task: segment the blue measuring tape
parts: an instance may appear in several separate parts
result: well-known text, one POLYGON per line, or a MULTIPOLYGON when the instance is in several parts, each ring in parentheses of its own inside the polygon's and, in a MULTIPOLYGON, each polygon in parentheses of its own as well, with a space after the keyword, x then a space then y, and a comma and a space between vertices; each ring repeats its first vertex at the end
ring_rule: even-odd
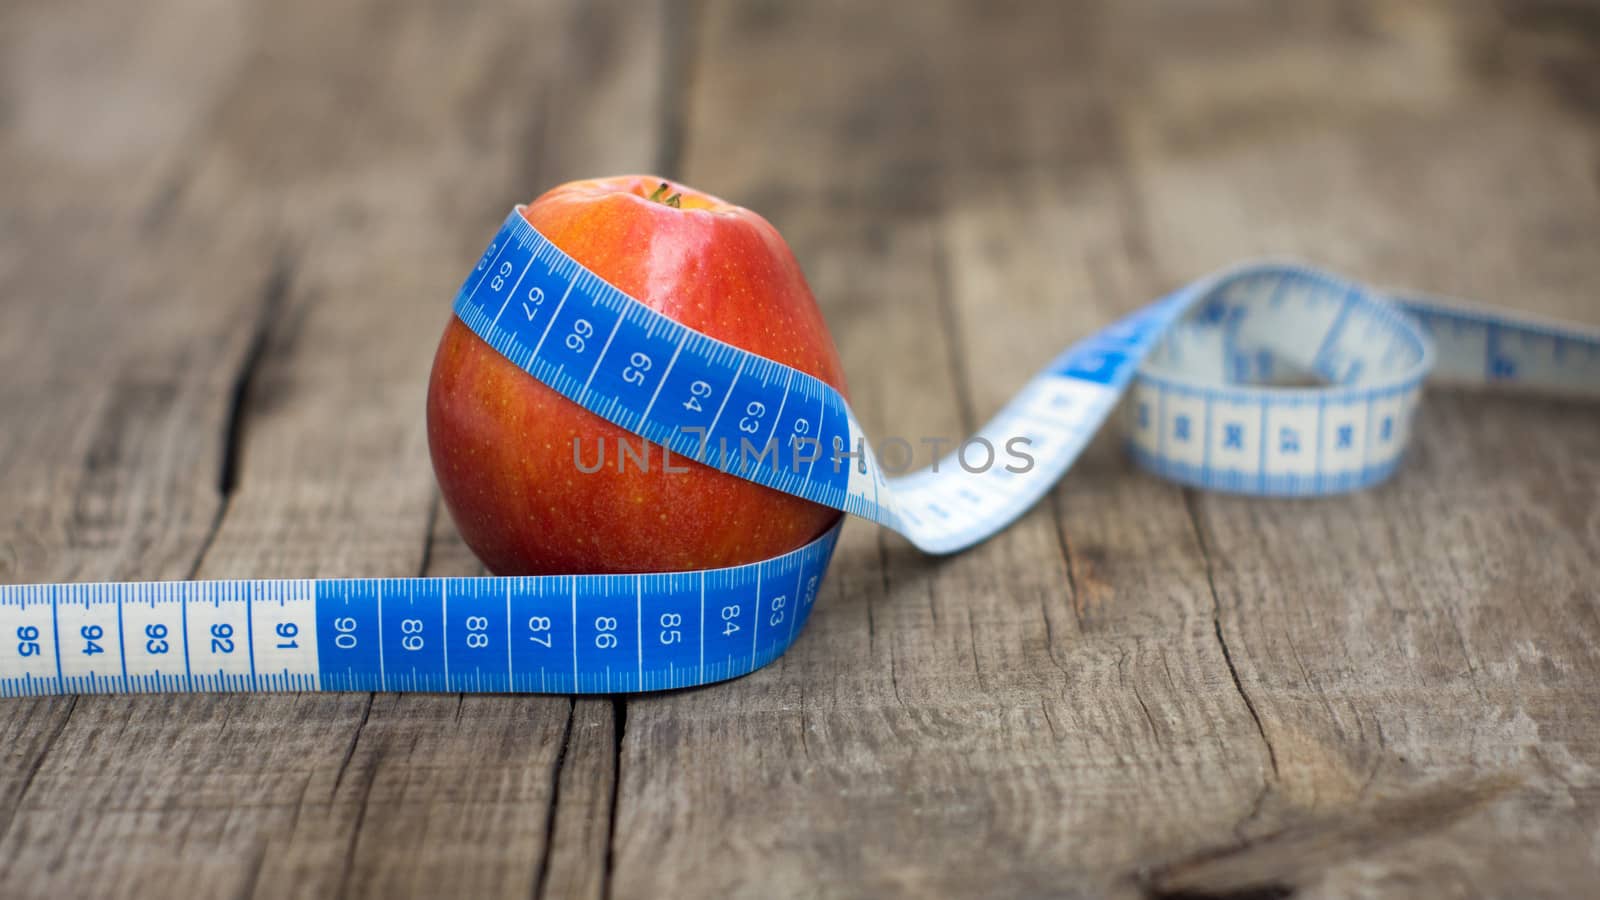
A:
MULTIPOLYGON (((1249 264, 1188 285, 1070 347, 1042 370, 976 435, 994 449, 1022 438, 1032 465, 974 465, 957 451, 914 475, 888 477, 842 395, 810 375, 709 338, 653 311, 580 266, 513 211, 457 295, 454 311, 476 334, 525 371, 591 412, 680 454, 755 482, 879 522, 932 554, 960 550, 1003 530, 1057 482, 1120 403, 1124 406, 1133 459, 1158 475, 1204 489, 1267 495, 1324 495, 1373 485, 1390 475, 1404 454, 1423 382, 1431 372, 1468 382, 1512 382, 1538 388, 1600 395, 1600 331, 1528 319, 1431 299, 1393 298, 1301 265, 1249 264)), ((838 526, 805 547, 757 564, 688 573, 591 576, 210 581, 0 586, 0 696, 112 692, 306 690, 605 693, 688 687, 749 673, 786 651, 809 615, 837 538, 838 526)))

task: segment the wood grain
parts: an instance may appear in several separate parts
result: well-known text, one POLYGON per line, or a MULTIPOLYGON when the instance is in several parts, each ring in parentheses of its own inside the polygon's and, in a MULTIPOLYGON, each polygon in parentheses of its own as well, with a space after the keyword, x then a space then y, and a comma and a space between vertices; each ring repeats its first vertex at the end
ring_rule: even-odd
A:
MULTIPOLYGON (((1248 255, 1295 255, 1360 277, 1600 324, 1600 51, 1593 16, 1568 3, 966 3, 586 2, 346 3, 163 0, 132 7, 78 1, 10 4, 0 14, 0 581, 480 573, 433 491, 422 427, 421 390, 451 291, 506 207, 566 178, 655 169, 763 212, 790 239, 822 303, 851 375, 851 401, 873 437, 960 439, 1060 347, 1178 283, 1248 255)), ((202 896, 993 896, 997 897, 1574 896, 1590 889, 1600 861, 1600 421, 1592 403, 1443 390, 1429 393, 1412 459, 1391 485, 1343 499, 1269 502, 1189 492, 1136 473, 1105 434, 1052 496, 1001 536, 955 558, 927 559, 896 536, 850 522, 807 634, 770 668, 722 686, 636 698, 366 694, 59 698, 0 703, 0 896, 202 896)))
MULTIPOLYGON (((451 10, 427 4, 279 5, 252 20, 255 39, 187 160, 188 176, 166 217, 191 228, 244 219, 265 235, 239 251, 266 275, 252 282, 214 256, 195 286, 160 299, 174 308, 150 327, 198 347, 232 347, 234 381, 209 377, 169 343, 150 348, 150 364, 185 390, 218 389, 210 422, 162 423, 167 444, 203 432, 210 445, 103 451, 123 479, 165 476, 177 484, 204 488, 205 513, 180 568, 113 572, 126 577, 472 574, 479 568, 432 531, 437 508, 419 412, 427 366, 463 262, 512 201, 532 196, 542 184, 580 174, 546 159, 536 138, 558 116, 601 129, 647 105, 659 45, 653 21, 619 5, 451 10), (570 56, 524 52, 528 34, 567 34, 570 56), (441 71, 443 46, 465 65, 441 71), (203 458, 211 477, 196 479, 191 456, 203 458), (553 93, 529 97, 527 84, 549 84, 553 93), (227 402, 236 387, 238 414, 231 428, 227 402)), ((563 698, 328 695, 82 698, 21 717, 23 753, 45 744, 42 761, 21 759, 18 808, 3 839, 6 895, 153 894, 181 883, 192 896, 430 893, 440 884, 474 895, 535 890, 572 706, 563 698)), ((650 134, 622 151, 579 136, 563 141, 564 152, 621 167, 645 168, 655 152, 650 134)), ((182 250, 152 262, 151 285, 187 280, 203 238, 192 232, 182 250)), ((112 398, 112 423, 149 415, 138 394, 112 398)), ((92 573, 29 565, 15 579, 84 577, 92 573)), ((101 248, 102 278, 117 276, 115 245, 101 248)), ((136 525, 115 531, 124 540, 158 537, 136 525)), ((180 518, 159 507, 145 514, 160 527, 180 518)), ((43 481, 22 471, 8 485, 43 481)), ((67 343, 76 318, 54 342, 67 343)), ((142 263, 130 249, 120 264, 142 263)))
MULTIPOLYGON (((160 221, 169 186, 187 177, 185 143, 222 98, 213 82, 239 67, 247 45, 238 30, 243 5, 160 3, 146 10, 158 24, 141 29, 132 10, 101 11, 84 4, 9 4, 0 14, 0 57, 6 59, 0 153, 6 199, 0 255, 0 422, 0 578, 8 582, 190 577, 221 512, 220 486, 232 397, 252 340, 252 325, 270 279, 268 261, 251 253, 260 225, 200 213, 181 221, 160 221), (193 247, 207 240, 216 265, 176 284, 162 274, 191 263, 193 247), (215 42, 190 54, 186 29, 160 23, 185 19, 215 35, 215 42), (147 120, 136 109, 153 97, 164 98, 159 114, 147 120), (72 47, 86 52, 75 64, 67 61, 72 47)), ((71 722, 89 723, 89 734, 127 734, 127 705, 98 710, 74 697, 9 701, 1 718, 5 751, 0 767, 0 823, 6 847, 0 879, 15 894, 39 872, 62 868, 71 858, 58 830, 30 815, 43 796, 73 793, 85 804, 142 804, 144 796, 110 795, 92 778, 59 781, 52 766, 71 722), (18 860, 14 835, 31 831, 46 835, 35 857, 18 860)), ((169 706, 174 718, 184 717, 193 704, 169 706)))
MULTIPOLYGON (((1600 509, 1600 417, 1583 404, 1434 391, 1418 423, 1418 443, 1405 470, 1385 489, 1330 501, 1263 504, 1199 493, 1189 497, 1216 592, 1219 631, 1276 762, 1258 804, 1231 840, 1181 861, 1155 879, 1166 890, 1235 891, 1273 885, 1336 894, 1428 888, 1485 895, 1560 896, 1596 868, 1596 809, 1577 798, 1593 790, 1600 726, 1589 714, 1596 677, 1596 511, 1600 509)), ((1578 106, 1531 49, 1541 38, 1514 9, 1508 22, 1373 9, 1362 10, 1342 36, 1316 31, 1297 37, 1233 22, 1236 44, 1174 58, 1143 57, 1148 84, 1124 106, 1136 191, 1164 213, 1148 220, 1152 253, 1164 270, 1187 271, 1262 252, 1313 259, 1369 281, 1469 295, 1591 323, 1600 319, 1593 294, 1574 287, 1600 283, 1600 258, 1552 234, 1600 234, 1594 111, 1578 106), (1331 112, 1292 129, 1248 110, 1292 105, 1331 112), (1405 80, 1373 72, 1410 69, 1405 80)))
MULTIPOLYGON (((809 632, 778 667, 722 689, 629 703, 618 822, 648 822, 619 832, 617 884, 625 896, 645 892, 643 860, 668 859, 648 874, 670 894, 755 895, 775 880, 785 893, 1028 896, 1105 890, 1104 874, 1203 840, 1249 810, 1266 755, 1214 638, 1204 565, 1179 491, 1118 473, 1114 495, 1068 496, 1064 523, 1045 505, 988 544, 948 560, 925 559, 901 540, 852 524, 809 632), (713 769, 688 765, 703 745, 730 747, 725 763, 713 769), (725 865, 694 865, 714 848, 725 865)), ((1049 10, 1000 21, 977 9, 929 9, 912 23, 888 10, 837 7, 756 21, 725 8, 707 25, 695 109, 735 110, 715 139, 690 144, 686 175, 691 181, 726 180, 725 195, 757 198, 805 259, 850 371, 872 373, 852 383, 854 406, 874 434, 959 439, 1068 337, 1107 322, 1118 310, 1096 279, 1117 279, 1129 306, 1157 286, 1137 283, 1120 188, 1121 162, 1103 108, 1073 65, 1044 70, 1069 22, 1049 10), (813 115, 845 123, 809 131, 804 155, 784 175, 791 194, 763 189, 772 174, 737 146, 770 142, 813 115), (788 89, 783 107, 762 102, 773 86, 808 65, 818 76, 788 89), (1028 72, 1027 96, 993 104, 1028 72), (1031 129, 1025 118, 1037 107, 1054 111, 1046 126, 1031 129), (897 128, 873 119, 887 104, 895 107, 897 128)), ((1078 485, 1122 464, 1098 450, 1078 485)))

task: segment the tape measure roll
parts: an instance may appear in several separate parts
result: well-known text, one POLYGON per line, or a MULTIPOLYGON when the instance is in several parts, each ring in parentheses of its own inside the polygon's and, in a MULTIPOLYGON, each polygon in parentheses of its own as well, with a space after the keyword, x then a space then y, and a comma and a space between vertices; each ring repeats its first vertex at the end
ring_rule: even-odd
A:
MULTIPOLYGON (((959 551, 1004 529, 1057 482, 1119 403, 1125 402, 1131 452, 1138 463, 1161 476, 1200 488, 1267 495, 1322 495, 1369 486, 1390 475, 1404 454, 1423 382, 1433 368, 1453 378, 1600 395, 1600 330, 1510 316, 1428 298, 1395 299, 1307 267, 1270 263, 1244 265, 1188 285, 1070 347, 1035 376, 974 437, 996 448, 1021 439, 1032 465, 969 465, 956 453, 904 478, 886 476, 845 400, 821 380, 682 327, 607 284, 546 240, 514 209, 461 289, 453 307, 460 320, 519 367, 598 416, 707 465, 878 522, 932 553, 959 551)), ((699 572, 610 576, 277 580, 0 586, 0 695, 233 690, 310 690, 607 693, 686 687, 746 674, 787 650, 808 617, 838 534, 837 527, 807 546, 756 564, 699 572)))

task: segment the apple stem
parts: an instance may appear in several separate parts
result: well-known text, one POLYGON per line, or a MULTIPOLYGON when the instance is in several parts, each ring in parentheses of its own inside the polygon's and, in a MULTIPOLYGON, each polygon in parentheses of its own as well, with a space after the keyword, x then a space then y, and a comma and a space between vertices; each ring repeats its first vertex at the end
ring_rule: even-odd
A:
POLYGON ((666 193, 670 186, 667 182, 663 182, 649 195, 648 199, 655 202, 659 202, 673 208, 681 208, 681 193, 674 193, 669 196, 662 197, 666 193))

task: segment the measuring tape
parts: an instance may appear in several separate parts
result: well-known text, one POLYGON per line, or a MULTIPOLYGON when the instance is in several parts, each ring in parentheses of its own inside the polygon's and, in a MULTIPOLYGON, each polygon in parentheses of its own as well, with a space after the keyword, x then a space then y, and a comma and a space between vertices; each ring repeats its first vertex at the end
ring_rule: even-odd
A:
MULTIPOLYGON (((1323 495, 1365 487, 1386 479, 1403 457, 1424 378, 1432 372, 1466 382, 1502 382, 1600 396, 1600 331, 1506 315, 1432 299, 1393 298, 1304 266, 1249 264, 1188 285, 1070 347, 1042 370, 972 439, 925 471, 890 478, 843 397, 821 380, 682 327, 611 286, 546 240, 514 209, 459 292, 454 312, 473 331, 520 368, 603 419, 722 471, 878 522, 930 553, 950 553, 990 537, 1016 519, 1059 480, 1120 402, 1125 408, 1132 456, 1160 476, 1200 488, 1265 495, 1323 495), (1025 448, 1027 464, 997 459, 998 448, 1025 448)), ((688 573, 591 576, 208 581, 0 586, 0 695, 182 691, 293 691, 304 690, 607 693, 687 687, 745 674, 776 658, 793 642, 810 612, 839 532, 837 526, 808 545, 761 563, 688 573)))

